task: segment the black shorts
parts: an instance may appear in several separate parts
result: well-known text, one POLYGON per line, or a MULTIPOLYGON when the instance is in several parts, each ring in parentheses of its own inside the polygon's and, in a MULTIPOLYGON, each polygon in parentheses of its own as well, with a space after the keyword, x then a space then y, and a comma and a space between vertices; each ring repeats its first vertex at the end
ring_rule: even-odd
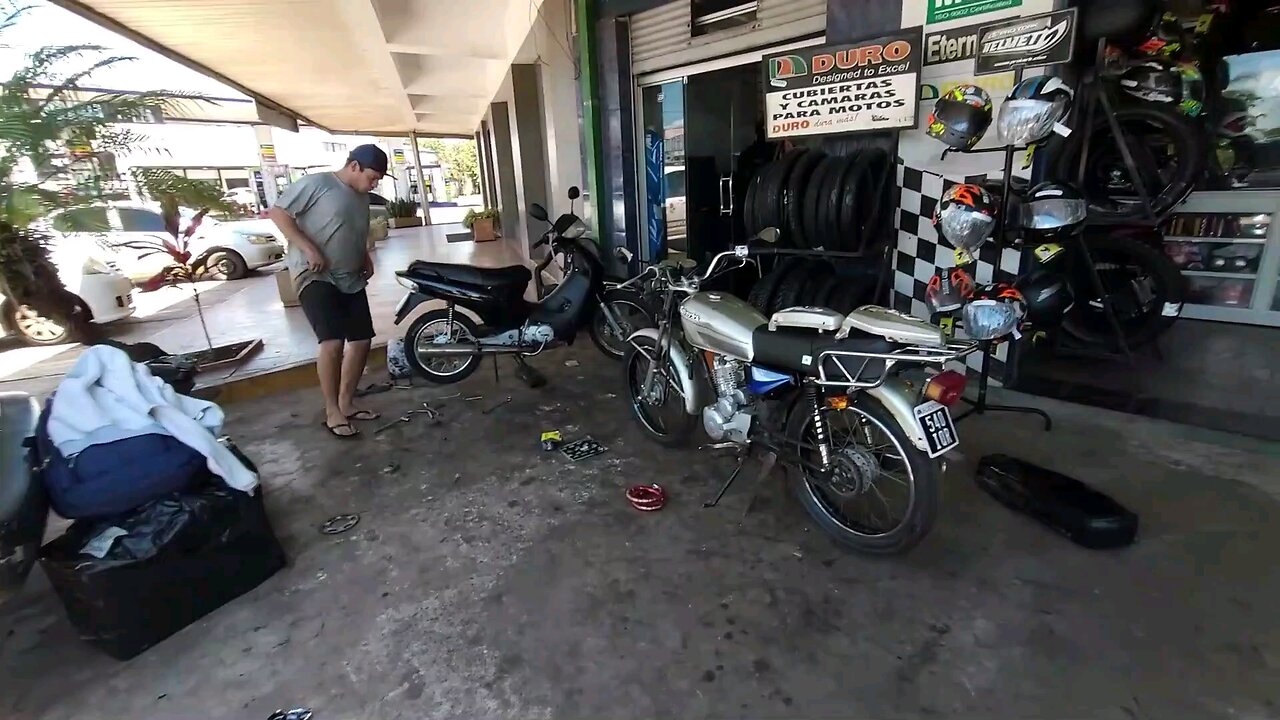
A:
POLYGON ((375 337, 367 295, 365 289, 355 293, 344 293, 327 281, 312 281, 304 287, 300 294, 299 299, 305 315, 314 330, 318 341, 339 340, 354 341, 369 340, 375 337))

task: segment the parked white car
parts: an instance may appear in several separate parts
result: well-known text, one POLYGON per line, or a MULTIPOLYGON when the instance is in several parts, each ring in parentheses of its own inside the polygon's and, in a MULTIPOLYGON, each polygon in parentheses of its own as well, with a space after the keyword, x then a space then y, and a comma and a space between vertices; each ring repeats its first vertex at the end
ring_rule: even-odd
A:
MULTIPOLYGON (((47 219, 48 229, 58 242, 93 250, 96 257, 105 262, 115 262, 126 276, 137 281, 152 277, 172 261, 167 255, 128 246, 135 241, 171 241, 159 210, 143 204, 111 203, 63 210, 53 214, 47 219)), ((223 223, 206 217, 187 247, 194 258, 206 257, 207 278, 233 280, 246 276, 251 271, 283 260, 285 249, 273 234, 257 228, 242 226, 237 222, 223 223)), ((184 212, 184 225, 191 214, 184 212)))
MULTIPOLYGON (((53 248, 52 255, 60 279, 66 288, 78 297, 94 323, 105 323, 130 317, 135 313, 132 283, 126 276, 90 254, 70 248, 53 248)), ((55 345, 77 340, 72 335, 71 329, 37 313, 33 308, 17 304, 0 294, 0 335, 14 334, 31 345, 55 345)))

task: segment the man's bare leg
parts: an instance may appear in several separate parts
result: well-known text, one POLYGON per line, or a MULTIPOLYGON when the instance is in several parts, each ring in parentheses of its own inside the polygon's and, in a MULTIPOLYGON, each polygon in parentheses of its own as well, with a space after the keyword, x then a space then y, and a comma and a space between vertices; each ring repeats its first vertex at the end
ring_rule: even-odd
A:
POLYGON ((342 356, 341 379, 338 395, 338 407, 343 417, 347 419, 361 410, 354 405, 354 397, 361 377, 364 371, 372 340, 347 341, 345 351, 342 356))
MULTIPOLYGON (((326 423, 331 429, 348 423, 346 416, 341 410, 340 398, 340 381, 344 359, 343 340, 323 340, 319 345, 317 360, 317 369, 321 391, 324 398, 326 423)), ((341 428, 336 433, 344 435, 353 433, 352 428, 341 428)))

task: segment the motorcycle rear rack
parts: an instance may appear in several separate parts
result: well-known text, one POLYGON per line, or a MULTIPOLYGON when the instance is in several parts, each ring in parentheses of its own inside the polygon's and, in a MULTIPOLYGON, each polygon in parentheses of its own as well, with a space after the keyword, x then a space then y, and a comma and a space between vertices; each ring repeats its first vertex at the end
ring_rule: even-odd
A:
POLYGON ((951 340, 942 347, 914 345, 885 353, 832 350, 825 351, 817 357, 818 377, 816 381, 818 385, 856 389, 869 389, 881 386, 891 373, 894 366, 900 363, 910 363, 940 365, 962 358, 978 349, 978 342, 951 340), (885 367, 874 380, 860 380, 869 363, 876 360, 883 361, 885 367), (828 359, 837 371, 828 373, 828 359), (856 362, 857 372, 849 372, 856 362))

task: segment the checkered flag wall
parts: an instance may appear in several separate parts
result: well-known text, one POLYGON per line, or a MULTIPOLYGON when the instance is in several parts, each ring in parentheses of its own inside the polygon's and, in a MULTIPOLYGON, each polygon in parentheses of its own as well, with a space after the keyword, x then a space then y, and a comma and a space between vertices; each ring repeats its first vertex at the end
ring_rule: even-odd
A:
MULTIPOLYGON (((927 319, 931 315, 926 302, 927 284, 939 268, 948 269, 954 266, 954 249, 939 236, 932 221, 937 204, 948 188, 960 183, 982 183, 989 179, 987 175, 965 176, 948 176, 908 167, 899 159, 896 170, 900 196, 897 229, 898 239, 894 262, 894 309, 927 319)), ((998 249, 992 241, 980 247, 974 274, 975 281, 982 284, 998 281, 1012 282, 1019 274, 1022 263, 1021 252, 1012 248, 998 249)), ((1000 343, 990 359, 992 380, 998 381, 1003 377, 1007 355, 1007 343, 1000 343)), ((980 370, 982 354, 974 353, 965 359, 966 370, 976 373, 980 370)), ((959 362, 952 369, 962 370, 959 362)))

